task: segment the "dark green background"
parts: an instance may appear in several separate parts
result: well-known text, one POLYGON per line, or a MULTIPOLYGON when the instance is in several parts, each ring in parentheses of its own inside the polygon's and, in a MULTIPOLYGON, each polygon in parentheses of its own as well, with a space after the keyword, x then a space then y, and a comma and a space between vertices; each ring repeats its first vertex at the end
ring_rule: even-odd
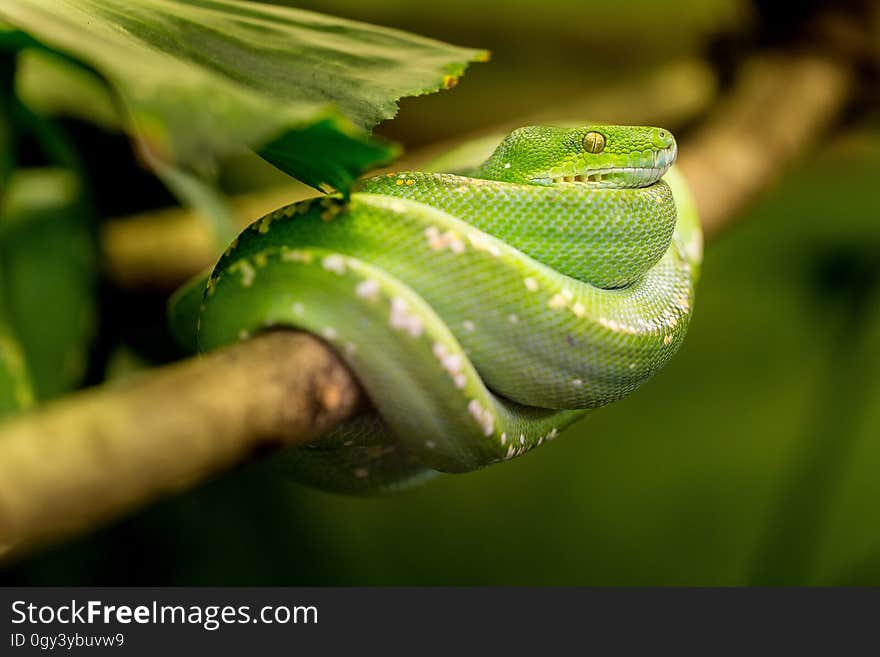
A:
MULTIPOLYGON (((2 582, 33 584, 609 584, 880 584, 880 290, 880 132, 877 112, 852 116, 738 219, 733 228, 708 247, 690 334, 672 364, 632 397, 600 411, 556 441, 520 459, 467 475, 447 476, 396 498, 354 499, 307 490, 277 475, 271 459, 253 463, 98 533, 52 549, 4 572, 2 582)), ((308 5, 494 51, 493 63, 473 66, 456 91, 405 101, 399 119, 379 129, 410 147, 456 137, 503 121, 567 106, 565 101, 636 77, 657 64, 691 58, 713 64, 723 88, 726 63, 757 47, 763 37, 761 16, 743 2, 637 2, 623 8, 604 2, 556 2, 554 10, 525 1, 476 3, 449 1, 431 6, 335 1, 308 5)), ((230 187, 254 185, 254 175, 238 176, 232 167, 226 176, 230 187)), ((149 301, 110 291, 121 307, 149 301)), ((690 116, 674 127, 686 145, 690 116)), ((144 340, 120 333, 135 347, 144 340)))

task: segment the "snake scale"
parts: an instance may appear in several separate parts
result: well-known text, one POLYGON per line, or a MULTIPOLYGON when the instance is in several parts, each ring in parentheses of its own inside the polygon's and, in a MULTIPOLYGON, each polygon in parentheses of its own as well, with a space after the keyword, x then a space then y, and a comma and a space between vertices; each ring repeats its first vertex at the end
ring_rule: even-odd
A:
POLYGON ((327 490, 350 493, 381 493, 400 489, 438 472, 464 472, 518 456, 554 438, 585 412, 627 396, 666 364, 682 343, 692 310, 702 249, 698 222, 684 184, 673 167, 678 147, 670 132, 654 127, 592 125, 577 127, 530 126, 510 132, 481 166, 457 173, 399 172, 365 179, 348 200, 330 195, 293 204, 268 214, 247 228, 221 257, 205 285, 199 286, 198 349, 211 350, 271 327, 297 327, 322 337, 349 363, 376 410, 355 418, 307 447, 293 449, 286 459, 297 480, 327 490))

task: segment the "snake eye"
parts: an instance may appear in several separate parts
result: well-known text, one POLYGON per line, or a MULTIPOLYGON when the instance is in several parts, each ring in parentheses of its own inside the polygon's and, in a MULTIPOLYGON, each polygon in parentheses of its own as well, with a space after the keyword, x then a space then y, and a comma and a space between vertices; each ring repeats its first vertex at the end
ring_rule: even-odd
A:
POLYGON ((600 153, 604 150, 606 143, 605 136, 598 132, 590 131, 584 137, 582 143, 585 150, 590 153, 596 154, 600 153))

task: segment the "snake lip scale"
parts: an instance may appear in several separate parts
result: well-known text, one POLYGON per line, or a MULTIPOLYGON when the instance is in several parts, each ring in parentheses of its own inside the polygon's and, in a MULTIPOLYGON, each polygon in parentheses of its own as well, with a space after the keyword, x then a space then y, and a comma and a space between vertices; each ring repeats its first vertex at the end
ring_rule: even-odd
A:
MULTIPOLYGON (((626 180, 637 180, 654 181, 660 179, 669 167, 621 167, 596 170, 575 175, 544 179, 540 178, 531 179, 537 184, 560 184, 564 183, 587 184, 594 187, 615 188, 623 188, 626 180)), ((642 185, 630 185, 637 188, 642 185)))
POLYGON ((465 472, 519 456, 551 440, 589 411, 629 395, 662 368, 681 346, 690 319, 701 258, 700 227, 684 182, 673 165, 678 150, 673 135, 659 127, 588 125, 575 127, 531 126, 510 132, 483 163, 450 173, 403 171, 364 179, 349 199, 328 195, 283 207, 257 220, 232 243, 208 277, 182 288, 170 305, 172 328, 181 339, 204 352, 272 327, 294 327, 319 335, 344 359, 361 383, 376 410, 352 419, 308 446, 289 450, 282 461, 297 480, 327 490, 360 495, 398 491, 438 472, 465 472))

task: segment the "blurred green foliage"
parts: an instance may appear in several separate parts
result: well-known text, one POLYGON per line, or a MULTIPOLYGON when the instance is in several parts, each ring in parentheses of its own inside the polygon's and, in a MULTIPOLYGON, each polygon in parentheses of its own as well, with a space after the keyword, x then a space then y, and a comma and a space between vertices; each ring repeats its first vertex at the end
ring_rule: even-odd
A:
MULTIPOLYGON (((880 494, 880 232, 876 181, 880 175, 880 116, 867 115, 846 134, 834 134, 739 219, 733 228, 707 249, 693 323, 683 349, 666 370, 633 396, 597 412, 558 440, 522 458, 467 475, 447 476, 400 496, 372 499, 332 496, 304 488, 282 477, 272 459, 255 462, 122 522, 29 559, 0 576, 5 584, 210 584, 463 585, 880 584, 880 521, 874 501, 880 494)), ((619 3, 562 0, 552 9, 522 0, 473 4, 455 0, 437 4, 331 0, 306 4, 322 11, 410 29, 439 38, 492 48, 493 64, 474 69, 454 93, 404 102, 400 117, 380 130, 410 146, 461 135, 526 115, 565 106, 567 100, 635 79, 646 69, 681 58, 704 58, 710 35, 729 29, 749 30, 747 4, 723 0, 619 3)), ((275 179, 244 160, 223 173, 230 187, 275 179)), ((108 313, 148 307, 147 299, 125 294, 108 313)), ((131 345, 135 327, 121 327, 118 339, 131 345)), ((643 102, 645 122, 651 122, 653 106, 643 102)))
POLYGON ((399 97, 429 93, 453 84, 471 61, 486 58, 481 51, 461 48, 399 31, 288 8, 207 0, 198 3, 152 0, 72 0, 51 7, 35 0, 0 5, 0 51, 42 52, 44 56, 23 58, 16 89, 43 111, 92 117, 102 126, 117 125, 132 135, 140 156, 182 201, 192 204, 212 220, 223 245, 233 236, 227 210, 213 185, 223 158, 247 148, 263 151, 268 160, 292 176, 316 188, 329 187, 346 193, 355 178, 371 167, 388 162, 397 152, 392 144, 372 138, 368 131, 378 122, 395 114, 399 97), (322 154, 331 148, 334 154, 331 162, 322 154))
POLYGON ((47 399, 72 390, 80 384, 85 373, 90 342, 93 338, 96 315, 97 257, 89 207, 83 196, 80 180, 71 170, 56 168, 20 169, 12 177, 0 205, 0 285, 3 301, 2 317, 12 328, 22 347, 36 397, 47 399))
POLYGON ((1 322, 0 327, 0 419, 4 416, 30 407, 34 400, 32 387, 20 343, 6 322, 1 322))

